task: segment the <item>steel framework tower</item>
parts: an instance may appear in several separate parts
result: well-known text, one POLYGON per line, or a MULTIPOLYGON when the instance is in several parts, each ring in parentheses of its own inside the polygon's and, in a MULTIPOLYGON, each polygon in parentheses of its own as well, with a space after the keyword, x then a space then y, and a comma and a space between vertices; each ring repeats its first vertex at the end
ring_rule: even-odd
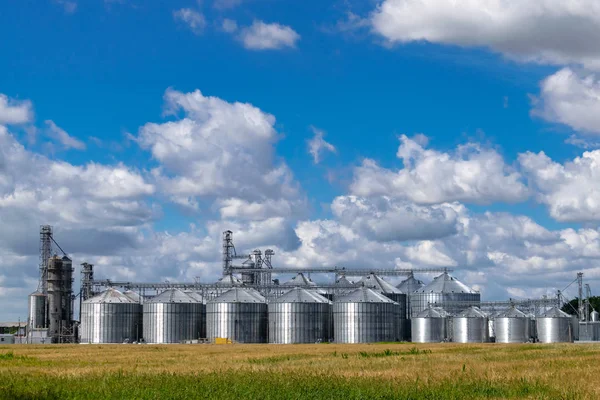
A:
POLYGON ((47 285, 48 263, 52 255, 52 227, 49 225, 42 225, 40 228, 39 265, 40 274, 40 278, 38 287, 38 291, 47 296, 47 285))

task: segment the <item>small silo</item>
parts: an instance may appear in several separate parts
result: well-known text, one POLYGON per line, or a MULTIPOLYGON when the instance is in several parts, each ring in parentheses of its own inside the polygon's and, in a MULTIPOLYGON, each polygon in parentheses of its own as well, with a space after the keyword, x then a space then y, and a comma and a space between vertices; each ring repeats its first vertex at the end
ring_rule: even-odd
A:
POLYGON ((409 295, 410 299, 411 310, 410 315, 416 315, 431 306, 440 307, 452 314, 456 314, 472 306, 480 306, 480 293, 475 291, 447 273, 443 273, 427 285, 417 290, 409 295))
POLYGON ((142 331, 142 305, 136 302, 116 289, 110 288, 98 295, 84 301, 81 307, 81 324, 80 328, 81 338, 81 343, 122 343, 126 341, 132 342, 136 341, 141 337, 142 331))
POLYGON ((555 307, 536 317, 536 324, 538 341, 542 343, 569 342, 574 342, 572 320, 570 315, 562 311, 559 308, 555 307))
POLYGON ((207 338, 212 341, 218 338, 226 338, 241 343, 267 343, 268 317, 268 309, 266 299, 253 289, 249 289, 236 287, 231 289, 220 296, 208 302, 206 306, 207 314, 207 338))
POLYGON ((372 273, 367 275, 357 282, 357 286, 363 286, 374 290, 382 294, 391 299, 400 305, 400 311, 398 325, 398 336, 400 340, 405 340, 410 339, 410 322, 407 318, 407 295, 394 286, 375 274, 372 273))
POLYGON ((37 291, 30 294, 29 298, 28 329, 42 329, 46 327, 46 313, 47 297, 42 293, 37 291))
POLYGON ((462 343, 482 343, 489 342, 489 333, 488 318, 486 314, 477 307, 472 306, 455 316, 452 320, 452 338, 453 342, 462 343))
POLYGON ((186 340, 193 340, 202 337, 202 325, 204 311, 204 305, 178 289, 168 289, 143 303, 144 339, 147 343, 165 344, 170 343, 179 343, 186 340))
POLYGON ((495 341, 498 343, 522 343, 529 342, 531 338, 530 326, 531 328, 530 318, 524 313, 512 306, 510 309, 495 314, 494 319, 494 323, 495 341))
POLYGON ((428 308, 411 319, 412 333, 412 342, 419 343, 430 343, 448 341, 448 333, 447 329, 448 325, 448 314, 443 310, 439 308, 428 308))
POLYGON ((398 333, 398 325, 400 309, 400 305, 389 298, 369 288, 362 287, 345 296, 336 299, 333 304, 334 332, 335 343, 366 343, 399 340, 398 333))
POLYGON ((297 287, 268 303, 269 342, 281 344, 306 343, 326 342, 330 340, 331 314, 331 302, 316 292, 297 287))

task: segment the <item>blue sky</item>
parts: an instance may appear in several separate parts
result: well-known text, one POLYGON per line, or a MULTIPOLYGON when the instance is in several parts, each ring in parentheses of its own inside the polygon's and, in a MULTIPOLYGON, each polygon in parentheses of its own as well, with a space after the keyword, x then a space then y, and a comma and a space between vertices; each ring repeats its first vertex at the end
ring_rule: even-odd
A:
POLYGON ((23 213, 22 241, 6 239, 3 251, 9 260, 0 272, 0 285, 9 293, 27 293, 36 278, 36 226, 48 222, 63 230, 62 245, 79 258, 96 262, 105 277, 137 279, 188 279, 198 275, 207 280, 218 278, 218 234, 226 228, 237 227, 244 249, 270 246, 280 249, 282 267, 328 264, 418 267, 449 265, 464 270, 457 275, 493 298, 547 294, 583 268, 592 280, 600 275, 590 261, 600 256, 597 226, 600 217, 595 159, 600 90, 596 75, 600 46, 587 43, 600 35, 591 0, 578 3, 544 0, 535 6, 493 3, 485 10, 473 1, 457 14, 450 0, 390 0, 375 2, 322 1, 290 2, 262 0, 215 1, 53 0, 8 2, 0 12, 0 92, 6 99, 4 110, 0 101, 0 126, 6 126, 2 209, 10 217, 23 213), (201 132, 170 153, 159 150, 169 141, 168 123, 180 129, 185 120, 193 121, 198 130, 217 129, 210 140, 201 132), (233 105, 245 102, 260 113, 254 116, 269 126, 266 136, 233 105), (226 158, 215 160, 203 153, 202 141, 218 140, 226 158), (396 154, 400 150, 419 146, 415 158, 423 169, 409 168, 396 154), (308 148, 317 128, 334 151, 321 144, 318 163, 308 148), (47 167, 48 173, 18 172, 18 165, 47 167), (280 168, 286 171, 274 182, 264 177, 280 168), (17 109, 31 111, 27 117, 9 119, 17 109), (548 273, 542 282, 532 282, 533 273, 548 273), (7 271, 14 263, 27 267, 20 273, 7 271), (572 162, 588 150, 588 163, 572 162), (69 204, 50 194, 65 191, 69 204), (377 163, 377 171, 365 170, 363 162, 377 163), (224 173, 223 183, 208 182, 211 165, 210 180, 224 173), (220 99, 218 104, 207 106, 208 97, 220 99), (51 120, 66 136, 48 127, 51 120), (553 34, 545 31, 548 24, 556 25, 553 34), (425 134, 427 144, 413 137, 425 134), (106 191, 102 196, 86 185, 106 191), (92 244, 80 236, 87 231, 92 244), (534 156, 543 150, 547 160, 534 156), (62 176, 58 168, 72 168, 62 176), (190 96, 197 89, 203 98, 190 96))

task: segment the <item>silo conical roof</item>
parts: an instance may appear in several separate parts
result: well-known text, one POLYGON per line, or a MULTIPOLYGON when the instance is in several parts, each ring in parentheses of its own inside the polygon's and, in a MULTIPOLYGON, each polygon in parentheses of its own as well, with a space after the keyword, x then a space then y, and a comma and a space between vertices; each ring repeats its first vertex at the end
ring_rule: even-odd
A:
POLYGON ((84 301, 84 303, 138 303, 133 300, 118 290, 113 288, 110 288, 99 294, 84 301))
POLYGON ((395 293, 400 294, 403 292, 372 272, 371 274, 367 275, 357 282, 359 286, 361 285, 368 288, 373 289, 379 292, 387 294, 395 293))
POLYGON ((281 286, 316 286, 316 283, 315 283, 304 275, 304 273, 298 273, 296 276, 288 281, 284 282, 281 286))
POLYGON ((343 303, 397 303, 382 294, 375 291, 369 288, 363 287, 355 290, 347 295, 339 298, 336 302, 343 303))
POLYGON ((411 274, 409 277, 401 282, 396 287, 404 293, 408 294, 416 291, 420 289, 425 286, 423 281, 417 279, 411 274))
POLYGON ((444 311, 440 309, 433 308, 429 308, 424 310, 417 314, 416 318, 442 318, 447 317, 447 313, 444 311))
POLYGON ((528 316, 527 315, 516 308, 512 307, 507 310, 501 311, 497 313, 495 313, 494 317, 497 318, 528 318, 528 316))
POLYGON ((126 290, 126 291, 122 293, 136 302, 140 302, 140 296, 138 293, 131 290, 126 290))
POLYGON ((216 286, 243 286, 243 282, 239 279, 231 274, 229 274, 224 276, 215 283, 216 286))
POLYGON ((540 314, 539 317, 544 318, 571 318, 571 315, 568 314, 561 310, 557 307, 554 307, 540 314))
POLYGON ((433 280, 432 282, 416 291, 418 293, 470 293, 474 294, 478 293, 461 282, 454 277, 450 276, 448 273, 444 272, 433 280))
POLYGON ((236 287, 231 289, 219 296, 209 301, 209 303, 263 303, 267 300, 257 292, 253 290, 249 290, 244 288, 240 288, 236 287))
POLYGON ((473 306, 461 312, 456 316, 459 318, 486 318, 487 316, 484 312, 479 309, 478 307, 473 306))
POLYGON ((190 290, 185 290, 184 293, 199 302, 203 302, 204 299, 203 298, 202 294, 196 291, 190 290))
POLYGON ((341 276, 340 278, 336 280, 335 285, 338 286, 351 286, 356 285, 353 283, 344 276, 341 276))
POLYGON ((197 303, 197 301, 185 293, 178 289, 168 289, 147 301, 147 303, 197 303))
POLYGON ((270 302, 275 303, 330 303, 330 301, 322 296, 313 291, 302 288, 297 287, 287 292, 281 296, 270 302))

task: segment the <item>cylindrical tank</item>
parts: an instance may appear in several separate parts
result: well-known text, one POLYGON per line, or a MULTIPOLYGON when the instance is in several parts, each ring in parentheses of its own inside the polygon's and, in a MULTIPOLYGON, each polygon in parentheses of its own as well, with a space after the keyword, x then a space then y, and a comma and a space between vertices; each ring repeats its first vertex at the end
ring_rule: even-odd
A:
POLYGON ((363 277, 361 280, 357 282, 357 285, 366 287, 376 291, 386 296, 400 305, 399 311, 398 332, 398 338, 401 340, 410 340, 410 322, 407 318, 407 295, 399 289, 375 274, 371 273, 363 277))
POLYGON ((178 289, 169 289, 143 303, 143 312, 144 340, 148 343, 179 343, 183 341, 197 339, 204 336, 202 333, 202 322, 205 320, 203 316, 205 312, 204 305, 178 289))
POLYGON ((400 305, 387 297, 368 288, 362 287, 343 297, 336 299, 333 304, 334 330, 335 343, 366 343, 398 340, 398 325, 400 310, 400 305))
POLYGON ((453 318, 453 328, 452 341, 459 343, 480 343, 489 342, 489 333, 488 316, 477 307, 473 306, 463 311, 453 318))
POLYGON ((411 339, 412 335, 412 324, 410 319, 411 315, 410 294, 420 289, 425 286, 423 281, 416 279, 412 273, 408 277, 408 278, 399 283, 396 287, 404 293, 406 294, 406 332, 404 333, 405 339, 411 339))
POLYGON ((498 343, 524 343, 530 341, 531 337, 530 326, 530 319, 527 315, 516 308, 513 307, 505 311, 495 314, 494 321, 495 341, 498 343))
POLYGON ((599 312, 594 310, 590 314, 590 319, 592 322, 596 322, 600 321, 600 314, 599 312))
POLYGON ((297 287, 268 303, 269 335, 269 342, 281 344, 326 342, 330 340, 331 313, 331 302, 316 292, 297 287))
POLYGON ((579 323, 580 321, 577 315, 572 315, 571 318, 571 324, 573 332, 573 340, 578 341, 579 339, 579 328, 580 324, 579 323))
POLYGON ((573 342, 573 329, 571 316, 555 307, 537 316, 536 321, 537 333, 538 341, 542 343, 569 342, 573 342))
POLYGON ((96 296, 86 300, 82 303, 81 316, 81 343, 122 343, 126 341, 132 342, 136 341, 140 338, 142 331, 142 305, 134 301, 116 289, 110 288, 96 296))
POLYGON ((430 307, 430 305, 442 308, 451 314, 456 314, 472 306, 480 306, 480 294, 447 273, 443 273, 427 285, 410 294, 410 305, 411 309, 410 315, 416 315, 422 311, 430 307))
POLYGON ((46 320, 46 303, 47 297, 42 293, 37 291, 29 295, 29 304, 28 327, 30 329, 40 329, 45 328, 46 320))
POLYGON ((217 338, 226 338, 241 343, 267 343, 267 337, 268 305, 267 307, 266 299, 253 289, 249 289, 236 287, 231 289, 220 296, 212 300, 207 303, 207 338, 213 341, 217 338))
POLYGON ((411 319, 412 333, 412 342, 419 343, 427 343, 442 342, 448 340, 447 323, 448 315, 443 309, 430 308, 423 311, 411 319))

